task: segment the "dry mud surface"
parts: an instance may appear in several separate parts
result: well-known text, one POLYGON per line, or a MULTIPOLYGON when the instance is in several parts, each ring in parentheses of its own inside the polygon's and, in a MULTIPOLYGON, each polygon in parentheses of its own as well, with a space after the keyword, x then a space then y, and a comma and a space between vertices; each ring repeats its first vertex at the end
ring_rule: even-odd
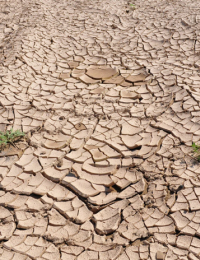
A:
POLYGON ((7 260, 103 260, 172 259, 193 260, 200 259, 200 165, 192 156, 191 142, 199 143, 200 135, 200 38, 199 34, 200 10, 199 1, 185 0, 139 0, 135 2, 135 10, 127 0, 89 0, 85 1, 67 0, 0 0, 0 130, 11 129, 20 129, 26 133, 26 139, 0 153, 0 260, 7 260))

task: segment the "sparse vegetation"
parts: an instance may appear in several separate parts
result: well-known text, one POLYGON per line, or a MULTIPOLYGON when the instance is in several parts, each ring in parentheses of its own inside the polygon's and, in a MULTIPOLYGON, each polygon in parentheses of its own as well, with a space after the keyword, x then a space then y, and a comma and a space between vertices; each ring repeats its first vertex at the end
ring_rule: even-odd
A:
POLYGON ((194 143, 192 143, 193 152, 195 156, 194 157, 196 160, 200 162, 200 146, 194 143))
POLYGON ((130 2, 130 6, 135 9, 135 5, 131 3, 130 2))
POLYGON ((19 130, 13 131, 13 129, 9 130, 5 131, 7 132, 1 132, 0 130, 0 149, 6 148, 5 147, 9 144, 15 144, 13 143, 19 140, 19 139, 25 135, 25 133, 24 133, 19 130))

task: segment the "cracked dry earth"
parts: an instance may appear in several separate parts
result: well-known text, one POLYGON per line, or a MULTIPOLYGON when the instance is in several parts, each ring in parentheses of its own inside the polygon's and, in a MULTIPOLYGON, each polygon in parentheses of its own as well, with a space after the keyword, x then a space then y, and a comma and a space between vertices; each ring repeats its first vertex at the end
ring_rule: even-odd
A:
POLYGON ((0 178, 1 182, 0 197, 0 260, 85 260, 103 260, 172 259, 193 260, 200 259, 200 164, 193 157, 191 146, 193 142, 200 144, 200 38, 199 33, 200 5, 198 0, 139 0, 135 2, 135 10, 127 0, 78 1, 74 0, 0 0, 1 11, 0 22, 0 130, 19 129, 26 133, 26 139, 0 152, 0 178))

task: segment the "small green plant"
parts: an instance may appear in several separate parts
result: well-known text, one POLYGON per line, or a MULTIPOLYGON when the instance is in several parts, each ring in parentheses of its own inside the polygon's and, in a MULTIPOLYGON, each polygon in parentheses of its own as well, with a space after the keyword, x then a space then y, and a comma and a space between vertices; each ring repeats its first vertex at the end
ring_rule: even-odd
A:
POLYGON ((19 130, 13 131, 13 129, 9 130, 5 131, 7 132, 1 132, 0 130, 0 148, 2 148, 8 145, 8 144, 12 144, 17 141, 26 134, 24 133, 19 130))
POLYGON ((193 142, 192 145, 193 151, 195 155, 196 153, 195 159, 199 161, 200 161, 200 146, 196 144, 193 142))
POLYGON ((130 4, 131 7, 135 8, 135 5, 131 3, 130 4))

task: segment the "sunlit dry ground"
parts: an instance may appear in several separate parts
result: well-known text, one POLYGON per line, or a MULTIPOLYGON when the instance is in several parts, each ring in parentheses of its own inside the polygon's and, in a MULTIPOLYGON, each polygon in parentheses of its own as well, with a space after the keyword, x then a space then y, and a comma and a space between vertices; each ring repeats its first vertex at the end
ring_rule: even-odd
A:
POLYGON ((200 134, 200 4, 198 0, 137 0, 132 7, 129 1, 123 0, 80 1, 72 0, 0 0, 0 130, 19 129, 26 133, 26 138, 0 153, 0 176, 1 180, 0 201, 0 260, 7 260, 85 260, 103 260, 172 259, 193 260, 200 259, 200 164, 193 157, 191 143, 199 144, 200 134))

